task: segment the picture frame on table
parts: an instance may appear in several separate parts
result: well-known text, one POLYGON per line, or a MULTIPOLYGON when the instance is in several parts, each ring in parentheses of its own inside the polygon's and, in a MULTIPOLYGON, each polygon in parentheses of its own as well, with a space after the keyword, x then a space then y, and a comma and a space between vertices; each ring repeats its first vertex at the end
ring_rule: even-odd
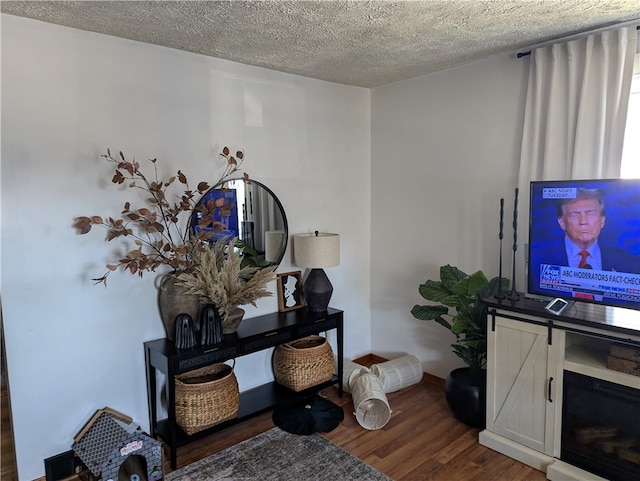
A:
POLYGON ((279 312, 286 312, 304 307, 304 302, 302 292, 302 271, 293 271, 291 272, 281 273, 277 274, 277 286, 278 306, 279 312))

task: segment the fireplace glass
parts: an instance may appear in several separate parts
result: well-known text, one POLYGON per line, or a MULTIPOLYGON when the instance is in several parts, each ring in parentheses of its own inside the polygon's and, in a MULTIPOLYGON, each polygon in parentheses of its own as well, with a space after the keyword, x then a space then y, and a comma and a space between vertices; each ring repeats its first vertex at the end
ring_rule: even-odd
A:
POLYGON ((640 481, 640 391, 632 388, 593 378, 564 370, 564 395, 562 415, 561 460, 612 481, 640 481))

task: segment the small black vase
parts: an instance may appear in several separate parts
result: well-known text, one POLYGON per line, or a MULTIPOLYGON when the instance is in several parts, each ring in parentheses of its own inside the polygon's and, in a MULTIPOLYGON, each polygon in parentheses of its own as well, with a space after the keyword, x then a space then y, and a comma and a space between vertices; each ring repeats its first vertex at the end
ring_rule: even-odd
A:
POLYGON ((217 344, 223 341, 222 324, 222 320, 220 315, 216 306, 212 304, 207 304, 201 308, 199 317, 200 331, 200 344, 203 346, 208 346, 217 344))
POLYGON ((450 372, 446 379, 445 386, 445 394, 448 405, 457 419, 468 425, 481 428, 484 428, 486 424, 486 370, 482 369, 477 375, 473 376, 469 367, 455 369, 450 372))

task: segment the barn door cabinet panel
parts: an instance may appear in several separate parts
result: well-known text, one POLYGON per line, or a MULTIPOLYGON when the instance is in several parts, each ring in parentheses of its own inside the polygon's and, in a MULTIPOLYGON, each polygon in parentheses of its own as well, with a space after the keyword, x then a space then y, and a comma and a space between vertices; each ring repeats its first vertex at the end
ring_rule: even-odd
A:
POLYGON ((144 343, 145 354, 150 431, 152 437, 159 435, 169 446, 172 470, 176 468, 177 448, 203 437, 273 408, 280 398, 295 395, 304 395, 330 385, 337 383, 339 395, 343 393, 343 311, 331 308, 322 313, 311 312, 306 307, 298 310, 268 314, 243 320, 236 334, 225 336, 221 344, 209 347, 178 351, 169 339, 160 339, 144 343), (240 403, 238 417, 188 436, 177 424, 175 413, 175 376, 192 370, 271 348, 283 343, 335 329, 337 341, 337 373, 329 381, 298 394, 279 385, 274 381, 240 393, 240 403), (162 389, 157 380, 157 373, 162 373, 166 380, 164 388, 167 402, 166 418, 159 419, 158 400, 162 389))
POLYGON ((562 381, 562 368, 558 360, 563 348, 564 333, 554 332, 542 321, 530 318, 531 324, 512 319, 506 313, 492 312, 489 319, 487 385, 487 430, 496 436, 491 441, 495 442, 501 438, 512 442, 507 444, 510 451, 521 447, 526 448, 517 456, 524 456, 523 462, 533 463, 539 470, 550 463, 554 454, 556 416, 561 403, 559 386, 562 381))

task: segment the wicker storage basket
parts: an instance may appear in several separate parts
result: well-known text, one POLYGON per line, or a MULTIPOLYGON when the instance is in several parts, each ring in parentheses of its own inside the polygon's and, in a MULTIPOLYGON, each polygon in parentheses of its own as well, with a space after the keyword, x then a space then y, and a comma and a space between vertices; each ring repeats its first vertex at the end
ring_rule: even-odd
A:
POLYGON ((186 433, 190 435, 236 417, 239 409, 239 390, 237 380, 232 367, 223 363, 219 363, 188 372, 175 377, 175 406, 176 422, 186 433))
POLYGON ((629 374, 636 376, 640 376, 640 362, 636 361, 632 361, 627 359, 623 359, 619 358, 609 355, 607 361, 607 368, 613 370, 629 374))
POLYGON ((313 335, 288 343, 280 345, 275 349, 273 359, 273 368, 276 381, 280 384, 298 392, 329 380, 333 374, 333 354, 331 346, 325 337, 313 335))

